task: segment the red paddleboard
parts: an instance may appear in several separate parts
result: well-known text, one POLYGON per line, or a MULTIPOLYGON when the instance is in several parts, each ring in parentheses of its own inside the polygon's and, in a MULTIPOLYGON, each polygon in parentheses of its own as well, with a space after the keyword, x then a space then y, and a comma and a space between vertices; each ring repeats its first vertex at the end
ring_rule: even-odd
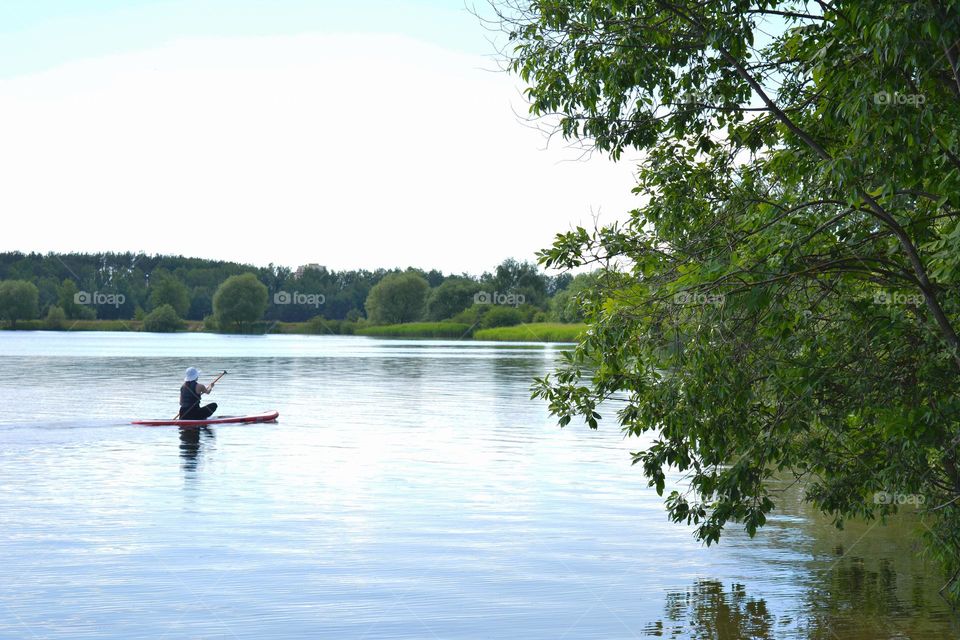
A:
POLYGON ((270 411, 259 414, 246 416, 231 416, 215 417, 205 420, 175 420, 167 419, 145 420, 134 421, 130 424, 149 426, 203 426, 223 424, 260 423, 276 422, 279 415, 278 411, 270 411))

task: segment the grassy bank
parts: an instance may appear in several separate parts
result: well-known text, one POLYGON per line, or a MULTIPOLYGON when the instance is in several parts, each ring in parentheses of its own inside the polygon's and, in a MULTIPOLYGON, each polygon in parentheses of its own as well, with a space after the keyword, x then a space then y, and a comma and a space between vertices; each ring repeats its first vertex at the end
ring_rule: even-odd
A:
MULTIPOLYGON (((66 320, 58 325, 53 325, 42 319, 22 320, 17 322, 16 330, 43 331, 142 331, 143 322, 139 320, 108 320, 104 319, 84 320, 66 320)), ((203 327, 203 323, 199 321, 184 321, 184 331, 200 331, 203 327)), ((10 324, 3 324, 2 329, 11 330, 10 324)))
POLYGON ((458 338, 465 337, 470 328, 468 324, 447 322, 420 322, 390 325, 371 326, 357 329, 355 334, 374 337, 438 338, 458 338))
MULTIPOLYGON (((260 321, 247 326, 244 332, 250 334, 355 335, 375 337, 454 339, 470 339, 491 341, 542 342, 575 342, 578 336, 585 328, 584 324, 532 323, 513 326, 474 330, 472 334, 470 325, 464 323, 444 322, 423 322, 373 326, 341 320, 326 320, 314 319, 308 322, 282 322, 260 321)), ((51 326, 45 320, 18 321, 16 330, 103 331, 143 331, 143 322, 138 320, 68 320, 59 326, 51 326)), ((200 321, 184 321, 184 331, 197 332, 208 331, 200 321)), ((228 330, 213 333, 233 333, 228 330)), ((2 329, 11 330, 7 324, 2 329)))
POLYGON ((474 340, 536 342, 576 342, 579 336, 587 327, 583 324, 543 323, 532 323, 512 326, 476 330, 473 335, 474 340))
MULTIPOLYGON (((142 327, 142 321, 128 320, 65 320, 62 324, 56 325, 48 323, 44 320, 17 321, 16 330, 41 331, 47 330, 54 331, 139 331, 142 327)), ((3 329, 8 330, 12 329, 9 325, 5 325, 3 329)))

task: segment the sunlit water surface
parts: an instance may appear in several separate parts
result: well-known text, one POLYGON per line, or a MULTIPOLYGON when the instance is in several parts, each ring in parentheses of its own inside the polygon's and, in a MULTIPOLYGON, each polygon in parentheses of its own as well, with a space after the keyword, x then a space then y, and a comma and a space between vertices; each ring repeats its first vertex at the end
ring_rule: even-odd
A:
POLYGON ((554 367, 560 347, 441 341, 392 341, 353 337, 169 335, 105 333, 1 332, 0 337, 0 577, 0 638, 799 638, 960 638, 957 623, 936 593, 943 579, 915 558, 915 525, 853 525, 840 535, 793 496, 753 541, 734 527, 717 547, 702 548, 687 528, 667 522, 661 500, 629 460, 643 442, 625 438, 610 418, 596 432, 577 424, 559 430, 541 402, 530 400, 530 380, 554 367), (219 427, 204 431, 130 426, 132 418, 173 416, 182 371, 193 364, 208 372, 229 371, 213 396, 227 415, 279 409, 278 424, 219 427))

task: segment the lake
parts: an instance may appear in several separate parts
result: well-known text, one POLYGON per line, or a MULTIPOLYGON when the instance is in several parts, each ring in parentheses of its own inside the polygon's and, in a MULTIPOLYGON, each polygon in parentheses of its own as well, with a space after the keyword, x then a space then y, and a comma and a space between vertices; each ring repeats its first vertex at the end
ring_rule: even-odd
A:
POLYGON ((560 430, 542 402, 530 400, 530 380, 554 367, 563 346, 321 336, 34 332, 0 332, 0 514, 0 638, 658 638, 935 639, 960 637, 960 626, 936 593, 943 579, 915 556, 918 524, 905 520, 884 525, 852 523, 841 533, 789 492, 768 525, 752 540, 734 525, 719 544, 706 549, 693 538, 691 529, 668 522, 662 502, 629 459, 645 443, 622 435, 611 414, 596 431, 576 423, 560 430), (280 410, 278 424, 222 426, 203 431, 128 425, 135 418, 173 417, 184 368, 193 365, 208 373, 229 370, 212 395, 224 415, 280 410))

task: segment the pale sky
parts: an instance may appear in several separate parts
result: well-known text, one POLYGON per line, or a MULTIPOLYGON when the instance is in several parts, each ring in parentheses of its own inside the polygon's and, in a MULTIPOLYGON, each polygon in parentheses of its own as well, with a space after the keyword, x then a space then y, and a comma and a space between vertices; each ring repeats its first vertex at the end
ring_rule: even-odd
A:
POLYGON ((86 0, 4 0, 0 5, 0 209, 3 213, 0 251, 139 251, 294 266, 312 262, 339 269, 407 266, 479 273, 510 257, 529 259, 569 226, 618 219, 636 205, 633 162, 612 163, 598 155, 584 162, 558 138, 550 143, 521 119, 526 110, 518 80, 495 70, 485 30, 458 0, 335 3, 312 0, 86 0))

